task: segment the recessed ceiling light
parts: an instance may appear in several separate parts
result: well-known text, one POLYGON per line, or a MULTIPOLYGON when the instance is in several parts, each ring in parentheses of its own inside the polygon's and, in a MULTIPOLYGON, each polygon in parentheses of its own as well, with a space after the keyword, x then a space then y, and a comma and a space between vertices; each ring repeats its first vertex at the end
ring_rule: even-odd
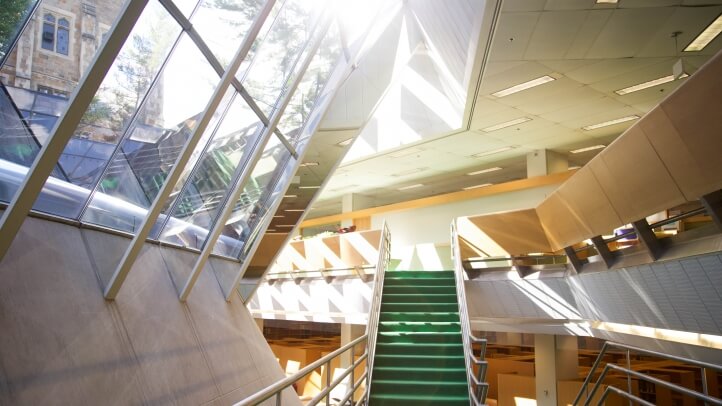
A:
POLYGON ((296 226, 294 225, 277 225, 274 227, 278 227, 291 228, 296 226))
POLYGON ((694 39, 683 51, 688 52, 700 51, 703 49, 722 32, 722 13, 717 18, 694 39))
POLYGON ((349 145, 352 142, 354 138, 350 138, 335 144, 342 147, 349 145))
POLYGON ((292 194, 287 194, 289 195, 284 195, 284 198, 295 198, 299 196, 292 194))
POLYGON ((304 162, 299 165, 301 167, 319 166, 319 162, 315 162, 311 161, 313 162, 304 162))
POLYGON ((466 174, 471 176, 481 174, 488 173, 500 170, 503 169, 500 167, 492 167, 494 168, 490 168, 472 172, 466 174))
POLYGON ((306 210, 304 209, 284 209, 285 212, 303 212, 306 210))
POLYGON ((286 216, 280 215, 274 215, 273 218, 283 218, 286 216))
MULTIPOLYGON (((619 95, 623 95, 646 89, 652 87, 666 83, 671 82, 675 80, 675 75, 669 75, 664 77, 663 77, 642 83, 625 88, 613 91, 619 95)), ((684 73, 678 78, 685 78, 689 76, 688 74, 684 73)))
POLYGON ((521 117, 523 118, 520 118, 505 122, 489 127, 481 129, 485 132, 490 132, 523 123, 529 121, 531 121, 531 118, 525 117, 521 117))
POLYGON ((428 169, 427 167, 422 167, 424 168, 415 168, 391 174, 391 176, 398 177, 404 176, 420 172, 422 172, 428 169))
POLYGON ((605 145, 599 144, 600 145, 596 145, 588 147, 577 149, 569 152, 575 154, 600 149, 607 147, 605 145))
POLYGON ((409 148, 401 149, 401 150, 391 153, 388 154, 389 156, 397 158, 422 152, 424 151, 424 149, 417 147, 411 147, 409 148))
POLYGON ((400 191, 412 189, 424 186, 423 184, 415 184, 407 186, 399 188, 397 189, 400 190, 400 191))
POLYGON ((517 85, 496 92, 491 94, 493 96, 498 98, 503 97, 534 87, 556 80, 553 77, 546 75, 517 85))
POLYGON ((321 187, 319 186, 314 186, 309 185, 305 186, 300 186, 297 188, 302 189, 318 189, 321 187))
POLYGON ((485 183, 483 184, 473 186, 465 187, 464 186, 463 190, 468 190, 485 187, 493 185, 492 183, 485 183))
POLYGON ((267 229, 266 232, 276 232, 276 230, 274 229, 267 229))
POLYGON ((582 127, 583 130, 588 131, 600 128, 617 124, 638 119, 641 118, 637 115, 626 116, 621 118, 615 119, 592 125, 582 127))
POLYGON ((517 147, 515 146, 506 146, 508 147, 504 147, 493 150, 482 152, 472 155, 474 157, 482 157, 499 153, 505 152, 513 149, 517 147))
POLYGON ((618 2, 618 0, 596 0, 596 4, 617 4, 618 2))

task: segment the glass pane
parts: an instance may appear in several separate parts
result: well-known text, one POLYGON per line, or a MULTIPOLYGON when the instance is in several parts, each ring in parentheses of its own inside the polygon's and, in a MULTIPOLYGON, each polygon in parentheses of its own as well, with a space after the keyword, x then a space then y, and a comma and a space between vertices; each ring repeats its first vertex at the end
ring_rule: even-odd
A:
MULTIPOLYGON (((112 26, 125 2, 121 1, 104 3, 103 7, 98 7, 91 26, 83 24, 82 33, 79 25, 70 24, 69 16, 77 16, 76 22, 80 20, 83 0, 67 0, 60 2, 52 2, 52 10, 46 8, 44 3, 39 5, 34 19, 30 19, 16 47, 7 54, 6 62, 0 70, 7 78, 7 93, 11 98, 2 102, 3 118, 0 122, 0 170, 13 170, 14 176, 0 179, 1 200, 9 201, 24 178, 28 167, 49 135, 58 118, 68 107, 67 99, 50 95, 70 94, 74 91, 100 45, 100 35, 96 35, 95 39, 84 37, 83 33, 96 34, 100 26, 112 26), (64 16, 67 27, 57 27, 58 16, 64 16), (74 43, 72 59, 60 54, 70 54, 70 43, 74 43), (12 103, 22 112, 16 110, 13 117, 12 103), (21 118, 28 119, 24 123, 21 118)), ((68 163, 72 173, 80 168, 76 157, 63 157, 59 169, 53 172, 54 178, 48 184, 34 208, 63 216, 74 217, 87 194, 87 190, 68 183, 62 166, 62 162, 68 163)), ((6 11, 5 6, 13 8, 23 6, 18 10, 27 10, 34 2, 13 0, 9 2, 2 1, 0 16, 6 11)), ((0 39, 0 48, 5 45, 4 40, 0 39)))
POLYGON ((129 137, 123 141, 101 181, 83 217, 83 221, 132 232, 145 216, 146 210, 154 200, 187 140, 192 134, 207 102, 220 79, 189 37, 183 34, 178 46, 174 51, 168 63, 128 131, 129 137))
POLYGON ((193 25, 224 68, 227 67, 244 38, 254 19, 265 3, 265 0, 202 0, 198 9, 194 14, 192 19, 193 25))
POLYGON ((213 137, 199 164, 182 194, 173 211, 173 216, 165 227, 161 239, 165 241, 193 248, 200 249, 214 220, 217 216, 226 197, 229 187, 238 176, 249 157, 249 152, 255 144, 263 127, 258 118, 241 97, 237 95, 213 137))
POLYGON ((276 183, 284 172, 284 165, 293 158, 285 147, 274 135, 269 141, 251 175, 229 218, 221 235, 214 248, 214 253, 230 257, 238 257, 246 245, 250 246, 249 239, 253 236, 253 232, 264 218, 271 204, 279 198, 276 183))
POLYGON ((289 104, 285 110, 278 127, 294 147, 297 142, 301 127, 305 123, 328 79, 342 51, 338 30, 335 23, 330 29, 321 44, 308 69, 305 73, 289 104))
POLYGON ((173 2, 178 8, 186 17, 190 17, 197 5, 200 0, 173 0, 173 2))
POLYGON ((291 76, 310 36, 317 20, 319 6, 323 2, 298 0, 287 0, 254 57, 245 79, 241 78, 244 86, 265 114, 269 117, 273 110, 279 95, 291 76))

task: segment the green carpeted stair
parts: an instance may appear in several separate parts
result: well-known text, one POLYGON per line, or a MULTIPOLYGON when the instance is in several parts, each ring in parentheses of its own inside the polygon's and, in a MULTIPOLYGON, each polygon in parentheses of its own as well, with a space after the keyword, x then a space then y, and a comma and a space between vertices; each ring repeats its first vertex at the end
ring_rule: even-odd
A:
POLYGON ((469 405, 469 399, 454 276, 453 271, 394 271, 386 273, 383 292, 371 386, 370 406, 399 405, 469 405))

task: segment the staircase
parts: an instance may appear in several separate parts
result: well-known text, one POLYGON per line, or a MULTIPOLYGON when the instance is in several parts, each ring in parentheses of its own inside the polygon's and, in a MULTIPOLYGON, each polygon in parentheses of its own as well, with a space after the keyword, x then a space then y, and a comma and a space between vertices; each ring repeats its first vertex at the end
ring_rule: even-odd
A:
POLYGON ((454 275, 454 271, 390 271, 385 276, 370 394, 370 406, 397 405, 470 405, 454 275))

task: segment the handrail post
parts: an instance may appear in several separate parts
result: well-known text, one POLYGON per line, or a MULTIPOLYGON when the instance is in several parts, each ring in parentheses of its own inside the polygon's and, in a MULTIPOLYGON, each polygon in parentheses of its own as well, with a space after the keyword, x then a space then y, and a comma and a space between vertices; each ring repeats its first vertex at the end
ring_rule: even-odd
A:
MULTIPOLYGON (((703 392, 704 395, 708 395, 708 388, 707 373, 707 368, 703 367, 702 369, 701 367, 701 380, 703 392)), ((709 404, 705 402, 704 401, 705 406, 709 404)))
MULTIPOLYGON (((632 385, 631 376, 628 371, 627 374, 627 379, 628 393, 632 394, 632 385)), ((631 371, 631 364, 630 351, 631 350, 627 349, 626 354, 627 369, 631 371)), ((629 405, 632 406, 632 401, 630 398, 629 403, 629 405)))
MULTIPOLYGON (((330 360, 329 360, 326 365, 326 389, 330 389, 331 383, 331 364, 330 360)), ((326 399, 326 405, 329 406, 330 404, 330 396, 331 392, 330 390, 327 392, 326 399)))

